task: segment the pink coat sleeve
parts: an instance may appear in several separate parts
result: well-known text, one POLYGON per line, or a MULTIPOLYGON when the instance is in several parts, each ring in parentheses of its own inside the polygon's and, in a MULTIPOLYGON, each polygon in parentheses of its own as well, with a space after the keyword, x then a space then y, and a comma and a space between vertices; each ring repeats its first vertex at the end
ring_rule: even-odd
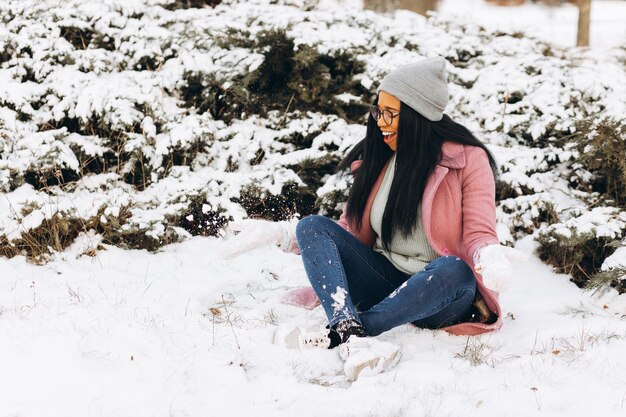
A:
POLYGON ((347 205, 346 203, 338 221, 338 224, 344 229, 349 231, 348 220, 347 222, 346 211, 347 205))
POLYGON ((495 182, 486 152, 478 147, 470 147, 466 155, 468 160, 462 176, 462 185, 463 242, 467 254, 470 259, 474 258, 476 251, 484 246, 491 244, 499 244, 496 229, 495 182))
MULTIPOLYGON (((343 228, 348 231, 350 231, 349 226, 346 215, 347 209, 347 204, 346 204, 339 219, 338 224, 343 228)), ((354 173, 360 166, 362 162, 362 160, 355 160, 357 161, 353 161, 350 168, 352 173, 354 173)))

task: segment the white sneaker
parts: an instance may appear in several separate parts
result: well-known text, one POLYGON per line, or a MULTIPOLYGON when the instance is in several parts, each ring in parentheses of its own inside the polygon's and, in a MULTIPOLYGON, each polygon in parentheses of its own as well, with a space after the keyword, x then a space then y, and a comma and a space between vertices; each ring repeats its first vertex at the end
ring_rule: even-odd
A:
POLYGON ((401 352, 399 347, 391 343, 379 341, 371 337, 359 337, 351 336, 346 343, 341 344, 339 353, 344 362, 344 372, 347 378, 351 381, 356 381, 360 375, 373 375, 381 373, 397 364, 401 356, 401 352))
POLYGON ((295 326, 288 324, 278 326, 274 334, 274 344, 284 347, 294 349, 323 348, 327 348, 330 346, 329 329, 322 325, 300 326, 295 326))

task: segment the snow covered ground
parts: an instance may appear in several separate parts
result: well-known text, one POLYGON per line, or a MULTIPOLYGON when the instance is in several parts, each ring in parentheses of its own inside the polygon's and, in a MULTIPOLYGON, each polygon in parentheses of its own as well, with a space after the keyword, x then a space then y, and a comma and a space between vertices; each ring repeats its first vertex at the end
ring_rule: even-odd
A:
MULTIPOLYGON (((8 416, 303 416, 582 416, 623 416, 626 411, 626 363, 622 357, 626 347, 626 299, 612 291, 600 296, 579 291, 564 275, 557 275, 535 258, 516 271, 514 287, 502 297, 506 319, 502 331, 473 338, 451 336, 444 332, 401 327, 379 337, 402 346, 402 360, 390 372, 349 383, 342 375, 342 363, 336 350, 295 351, 273 345, 272 336, 277 323, 322 323, 325 317, 320 307, 311 311, 279 303, 286 290, 307 284, 299 257, 270 246, 230 260, 219 259, 221 239, 197 237, 154 254, 108 247, 93 257, 79 256, 97 237, 82 237, 67 251, 45 266, 31 266, 22 258, 0 259, 0 335, 0 416, 8 416)), ((519 248, 530 253, 533 240, 519 241, 519 248)))

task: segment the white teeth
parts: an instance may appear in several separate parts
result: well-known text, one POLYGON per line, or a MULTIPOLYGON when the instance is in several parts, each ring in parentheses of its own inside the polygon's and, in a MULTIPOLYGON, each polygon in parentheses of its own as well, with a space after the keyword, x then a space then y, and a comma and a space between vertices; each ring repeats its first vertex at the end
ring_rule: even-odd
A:
POLYGON ((394 132, 382 132, 383 135, 386 136, 392 135, 394 132))

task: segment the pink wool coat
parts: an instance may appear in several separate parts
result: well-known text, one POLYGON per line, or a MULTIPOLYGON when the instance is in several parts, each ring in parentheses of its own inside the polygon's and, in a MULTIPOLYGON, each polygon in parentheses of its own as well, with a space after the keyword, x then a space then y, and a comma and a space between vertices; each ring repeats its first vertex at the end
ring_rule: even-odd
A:
MULTIPOLYGON (((437 254, 441 256, 451 255, 460 257, 474 270, 474 256, 477 250, 487 245, 499 243, 495 227, 495 187, 494 180, 486 152, 480 148, 445 141, 442 150, 442 158, 427 182, 421 203, 422 225, 428 241, 437 254)), ((452 334, 459 335, 475 335, 499 329, 502 325, 501 309, 498 300, 498 293, 490 290, 483 285, 481 276, 475 272, 477 288, 490 310, 496 314, 498 318, 494 324, 474 323, 468 322, 442 328, 452 334)), ((383 179, 387 166, 385 166, 379 176, 369 196, 362 220, 362 227, 357 229, 347 221, 344 211, 338 223, 366 245, 373 247, 376 239, 376 235, 370 223, 370 213, 374 199, 383 179)), ((296 295, 306 303, 305 299, 310 298, 312 289, 308 289, 296 295)), ((353 170, 359 166, 360 161, 356 161, 352 166, 353 170)), ((297 252, 297 242, 292 249, 297 252)))

